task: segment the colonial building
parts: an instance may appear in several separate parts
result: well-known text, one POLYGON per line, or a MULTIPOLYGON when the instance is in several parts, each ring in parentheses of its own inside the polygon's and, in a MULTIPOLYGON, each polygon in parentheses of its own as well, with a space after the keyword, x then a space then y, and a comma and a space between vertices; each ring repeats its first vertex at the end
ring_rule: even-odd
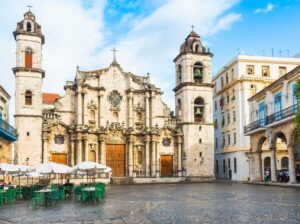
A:
POLYGON ((295 170, 295 166, 300 171, 300 151, 296 143, 296 131, 295 114, 298 109, 298 103, 295 95, 296 91, 296 83, 300 78, 300 65, 294 69, 251 97, 248 101, 250 105, 250 119, 249 124, 245 126, 244 131, 245 135, 250 136, 250 156, 251 161, 250 166, 251 173, 250 177, 251 181, 262 181, 268 169, 271 173, 271 181, 277 181, 277 171, 284 169, 289 170, 289 181, 292 183, 296 181, 295 170))
POLYGON ((9 124, 9 103, 10 97, 9 95, 1 85, 0 88, 0 163, 12 163, 12 147, 13 147, 12 143, 17 140, 17 133, 15 129, 10 125, 9 124))
POLYGON ((124 71, 115 58, 111 64, 105 68, 88 71, 77 70, 74 81, 67 81, 64 87, 65 93, 62 97, 57 94, 42 92, 42 83, 45 73, 42 69, 42 46, 45 40, 40 27, 31 11, 24 14, 24 20, 18 23, 17 29, 14 33, 17 45, 17 65, 13 70, 15 75, 16 83, 16 124, 19 134, 19 140, 16 145, 16 162, 23 164, 26 160, 31 165, 43 162, 52 161, 73 165, 83 161, 95 161, 112 167, 114 177, 178 177, 182 179, 184 175, 191 178, 213 179, 214 175, 213 168, 213 124, 211 114, 211 105, 212 87, 210 75, 211 66, 210 61, 212 54, 203 47, 197 34, 193 32, 189 35, 180 50, 180 54, 175 59, 177 71, 176 101, 178 116, 174 117, 166 104, 161 99, 162 93, 161 89, 152 84, 149 76, 140 76, 124 71), (178 69, 180 65, 182 69, 179 76, 178 69))
POLYGON ((215 136, 216 177, 218 177, 241 181, 248 180, 249 176, 249 160, 248 155, 250 148, 250 140, 249 136, 244 136, 243 127, 247 124, 250 113, 249 104, 247 99, 264 88, 269 85, 277 79, 293 69, 300 64, 300 58, 294 58, 272 57, 243 55, 239 55, 226 64, 216 75, 213 80, 214 86, 214 112, 215 136))

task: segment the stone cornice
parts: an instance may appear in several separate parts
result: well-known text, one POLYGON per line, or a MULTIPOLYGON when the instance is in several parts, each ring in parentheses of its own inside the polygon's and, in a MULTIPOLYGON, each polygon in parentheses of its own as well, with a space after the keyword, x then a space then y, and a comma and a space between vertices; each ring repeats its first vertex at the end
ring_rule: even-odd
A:
POLYGON ((206 56, 213 57, 213 53, 209 52, 195 52, 191 51, 185 52, 187 51, 183 52, 182 52, 177 56, 176 57, 173 61, 174 62, 175 62, 182 56, 187 54, 196 55, 206 56))
POLYGON ((13 34, 16 41, 16 37, 19 35, 33 36, 40 37, 42 41, 42 44, 45 44, 45 36, 43 34, 39 33, 30 32, 19 30, 13 32, 13 34))
POLYGON ((14 117, 33 117, 42 118, 42 115, 31 115, 21 114, 17 114, 19 115, 14 115, 14 117))
POLYGON ((286 74, 275 81, 271 84, 254 95, 248 99, 248 102, 253 101, 255 99, 262 97, 266 92, 270 91, 275 88, 281 85, 283 81, 288 80, 289 80, 295 76, 298 75, 300 75, 300 66, 297 66, 296 68, 286 74))
POLYGON ((33 72, 40 73, 42 74, 42 78, 46 77, 45 76, 45 71, 41 69, 31 68, 31 69, 23 67, 16 67, 12 69, 15 75, 16 75, 16 72, 33 72))
POLYGON ((182 88, 182 87, 189 86, 205 87, 208 87, 213 88, 214 86, 213 84, 209 83, 204 83, 188 82, 185 82, 181 83, 174 88, 173 91, 175 92, 182 88))

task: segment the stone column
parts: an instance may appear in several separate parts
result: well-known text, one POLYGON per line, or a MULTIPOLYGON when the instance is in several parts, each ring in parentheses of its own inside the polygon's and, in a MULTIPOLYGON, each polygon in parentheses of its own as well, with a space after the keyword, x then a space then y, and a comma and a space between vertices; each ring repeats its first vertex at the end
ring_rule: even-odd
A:
POLYGON ((177 156, 178 160, 178 176, 181 177, 182 175, 182 143, 181 136, 178 136, 177 142, 178 144, 177 148, 178 146, 178 158, 177 156))
POLYGON ((83 123, 84 125, 88 125, 89 124, 88 121, 87 105, 87 92, 84 91, 83 94, 82 111, 83 123))
POLYGON ((73 166, 75 165, 75 141, 72 137, 71 139, 71 143, 70 148, 71 146, 70 152, 70 156, 69 154, 70 158, 70 165, 73 166))
POLYGON ((81 138, 78 138, 77 141, 77 162, 80 163, 82 162, 82 142, 81 138))
POLYGON ((152 136, 151 147, 151 176, 154 177, 156 176, 156 144, 154 136, 152 136))
POLYGON ((84 140, 85 154, 85 161, 89 161, 89 150, 87 136, 84 140))
POLYGON ((128 119, 129 117, 128 123, 129 127, 133 127, 133 94, 134 93, 130 92, 128 94, 128 119))
POLYGON ((128 149, 128 153, 130 154, 128 154, 129 172, 129 176, 132 177, 133 175, 133 141, 132 136, 129 136, 128 149))
POLYGON ((145 116, 146 128, 149 128, 150 127, 149 116, 150 112, 149 107, 149 98, 150 96, 148 92, 146 92, 145 97, 145 116))
POLYGON ((150 136, 146 135, 145 140, 145 159, 146 157, 145 164, 145 174, 148 178, 150 175, 150 152, 149 141, 149 137, 150 136))
POLYGON ((82 96, 80 91, 78 91, 77 94, 77 124, 80 125, 82 124, 82 96))
POLYGON ((48 147, 47 149, 48 144, 49 136, 48 138, 48 133, 44 132, 43 135, 43 140, 42 138, 43 142, 43 163, 49 162, 48 161, 48 147))
POLYGON ((156 172, 156 177, 160 177, 160 157, 158 149, 158 142, 155 142, 155 146, 156 158, 156 168, 155 166, 156 172))
POLYGON ((151 120, 150 124, 152 128, 153 127, 155 126, 154 116, 155 116, 154 110, 156 106, 155 103, 155 92, 151 92, 151 120))
POLYGON ((103 115, 104 115, 104 110, 103 112, 104 106, 103 99, 103 95, 102 91, 100 91, 98 97, 99 95, 99 104, 98 109, 99 113, 98 117, 99 115, 99 129, 101 126, 105 126, 105 123, 103 115))
POLYGON ((100 142, 101 146, 100 144, 101 150, 101 164, 106 165, 106 147, 104 139, 102 139, 100 140, 101 144, 100 142))
POLYGON ((271 166, 271 181, 275 182, 277 181, 276 166, 276 148, 270 148, 271 166))
POLYGON ((255 152, 254 152, 248 157, 249 159, 250 165, 249 169, 250 175, 250 181, 259 181, 259 182, 263 180, 262 169, 261 152, 257 151, 255 152))
POLYGON ((289 162, 289 183, 295 183, 296 181, 295 173, 295 169, 294 152, 294 145, 290 144, 288 146, 289 162))

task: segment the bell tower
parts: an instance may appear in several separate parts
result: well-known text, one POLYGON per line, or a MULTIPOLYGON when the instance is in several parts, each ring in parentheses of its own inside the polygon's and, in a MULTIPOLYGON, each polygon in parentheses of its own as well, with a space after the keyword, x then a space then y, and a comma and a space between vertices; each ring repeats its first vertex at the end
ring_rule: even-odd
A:
POLYGON ((186 177, 193 179, 207 180, 214 179, 214 127, 212 117, 212 87, 213 89, 211 74, 211 61, 213 54, 202 45, 199 35, 193 31, 187 36, 187 37, 181 46, 179 55, 174 59, 176 71, 176 86, 174 89, 175 95, 176 117, 180 121, 184 137, 183 142, 183 174, 185 171, 186 177))
POLYGON ((33 165, 41 162, 42 154, 42 83, 45 73, 42 69, 42 46, 45 42, 45 38, 41 31, 41 26, 36 21, 35 16, 30 10, 24 14, 24 19, 18 23, 15 31, 13 32, 16 43, 16 66, 13 70, 15 77, 15 123, 18 133, 18 140, 15 146, 15 159, 17 163, 33 165))

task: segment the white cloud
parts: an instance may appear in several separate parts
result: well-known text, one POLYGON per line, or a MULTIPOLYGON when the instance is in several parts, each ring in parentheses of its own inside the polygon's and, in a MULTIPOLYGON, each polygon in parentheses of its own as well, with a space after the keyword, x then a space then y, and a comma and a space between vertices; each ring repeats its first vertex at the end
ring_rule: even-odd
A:
MULTIPOLYGON (((118 38, 116 43, 111 43, 106 37, 110 31, 109 27, 104 27, 103 13, 107 4, 105 0, 90 0, 88 9, 81 6, 81 0, 57 0, 45 1, 31 0, 34 7, 33 11, 36 15, 37 20, 42 26, 42 30, 45 35, 46 41, 43 51, 43 67, 46 71, 46 76, 43 87, 44 91, 57 92, 63 95, 63 87, 66 80, 73 80, 75 76, 76 65, 80 65, 81 69, 94 69, 108 66, 112 60, 111 48, 115 45, 118 49, 117 59, 124 69, 145 76, 149 71, 152 81, 165 92, 164 100, 173 109, 174 94, 172 90, 175 84, 173 60, 178 53, 180 46, 190 31, 190 26, 194 24, 198 33, 202 36, 208 37, 221 31, 229 29, 233 24, 241 19, 241 15, 229 12, 230 8, 238 2, 237 0, 167 0, 146 17, 137 14, 134 18, 131 14, 123 18, 123 22, 127 21, 134 24, 128 33, 118 38)), ((19 0, 17 5, 8 0, 3 0, 0 15, 1 26, 0 33, 0 49, 5 53, 5 57, 1 57, 0 64, 0 71, 1 83, 13 96, 14 90, 14 80, 11 68, 15 66, 15 44, 12 34, 17 22, 22 20, 25 9, 19 6, 28 4, 27 0, 19 0)))
MULTIPOLYGON (((164 97, 164 101, 172 108, 174 108, 174 94, 172 90, 175 84, 174 69, 174 65, 173 60, 179 52, 179 48, 182 43, 191 30, 190 26, 194 23, 196 32, 203 36, 207 37, 215 34, 223 30, 230 29, 231 25, 240 20, 242 15, 235 13, 225 13, 238 1, 222 0, 188 0, 184 1, 180 0, 170 0, 146 17, 135 20, 135 25, 122 40, 120 40, 115 44, 118 49, 117 57, 119 62, 124 69, 141 75, 145 75, 149 72, 152 81, 165 92, 164 97)), ((109 64, 111 60, 111 53, 109 50, 114 46, 110 45, 99 54, 99 61, 109 64)))
POLYGON ((271 3, 268 3, 265 8, 259 8, 254 11, 255 14, 261 13, 265 13, 265 14, 270 12, 273 11, 274 7, 275 9, 275 5, 271 3))

